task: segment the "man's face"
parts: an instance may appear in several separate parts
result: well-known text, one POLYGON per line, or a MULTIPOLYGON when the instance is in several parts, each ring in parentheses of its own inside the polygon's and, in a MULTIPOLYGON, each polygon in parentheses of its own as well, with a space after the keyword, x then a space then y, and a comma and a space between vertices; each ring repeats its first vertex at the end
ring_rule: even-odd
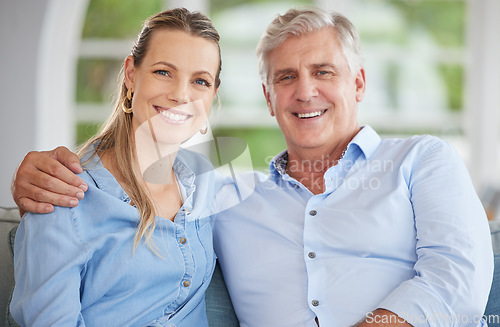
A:
POLYGON ((267 102, 272 116, 275 116, 285 138, 289 152, 311 149, 317 149, 329 151, 337 144, 345 142, 347 137, 352 138, 359 129, 357 122, 357 102, 361 101, 364 95, 365 84, 364 69, 354 73, 350 71, 335 30, 329 27, 299 36, 291 36, 277 48, 270 52, 268 59, 269 77, 268 88, 264 87, 267 102))

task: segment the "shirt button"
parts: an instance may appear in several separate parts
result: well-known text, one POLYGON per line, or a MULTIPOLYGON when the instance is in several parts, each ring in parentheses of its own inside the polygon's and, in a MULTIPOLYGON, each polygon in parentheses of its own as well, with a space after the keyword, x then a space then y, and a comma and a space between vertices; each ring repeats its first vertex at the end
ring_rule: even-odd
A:
POLYGON ((316 210, 312 210, 308 213, 312 216, 314 216, 318 213, 317 212, 316 210))
POLYGON ((293 187, 296 189, 300 188, 299 187, 299 185, 297 184, 293 184, 293 187))
POLYGON ((184 288, 185 287, 189 287, 190 286, 190 282, 187 280, 186 279, 183 283, 184 288))
POLYGON ((180 238, 179 241, 181 244, 185 244, 186 242, 186 238, 180 238))
POLYGON ((312 300, 311 304, 314 306, 318 306, 319 305, 319 301, 317 300, 312 300))
POLYGON ((316 257, 316 256, 315 252, 309 252, 308 255, 308 257, 312 259, 316 257))

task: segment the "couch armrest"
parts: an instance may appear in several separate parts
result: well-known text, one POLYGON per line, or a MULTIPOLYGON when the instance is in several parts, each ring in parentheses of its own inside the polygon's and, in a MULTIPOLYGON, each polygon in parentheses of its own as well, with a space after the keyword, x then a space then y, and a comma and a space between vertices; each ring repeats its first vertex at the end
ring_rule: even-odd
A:
POLYGON ((13 207, 8 208, 4 207, 0 207, 0 284, 0 326, 12 326, 8 320, 8 308, 10 296, 14 286, 13 269, 13 259, 12 252, 10 245, 10 239, 9 232, 19 224, 20 218, 19 212, 17 208, 13 207))

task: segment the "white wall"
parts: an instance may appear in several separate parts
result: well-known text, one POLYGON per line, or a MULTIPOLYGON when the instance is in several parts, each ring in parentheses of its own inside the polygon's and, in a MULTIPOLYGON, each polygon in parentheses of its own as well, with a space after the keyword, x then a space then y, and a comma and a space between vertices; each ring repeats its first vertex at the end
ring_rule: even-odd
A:
POLYGON ((35 88, 36 82, 37 60, 43 16, 49 1, 45 0, 30 1, 24 0, 5 0, 0 2, 0 41, 2 45, 2 51, 0 63, 0 104, 1 115, 0 124, 1 156, 0 167, 0 205, 13 205, 9 189, 11 178, 17 164, 22 158, 24 154, 35 147, 36 121, 36 93, 35 88))
POLYGON ((500 144, 500 33, 500 0, 469 0, 468 4, 467 57, 467 71, 465 102, 466 106, 464 125, 470 148, 469 166, 472 178, 477 188, 482 190, 488 187, 500 188, 500 144))
POLYGON ((81 33, 81 23, 86 11, 87 0, 1 0, 0 5, 0 41, 2 45, 2 52, 0 63, 0 98, 2 118, 0 124, 1 153, 0 172, 0 206, 15 205, 10 194, 10 182, 16 167, 28 151, 54 148, 59 145, 74 146, 73 98, 77 52, 81 33))

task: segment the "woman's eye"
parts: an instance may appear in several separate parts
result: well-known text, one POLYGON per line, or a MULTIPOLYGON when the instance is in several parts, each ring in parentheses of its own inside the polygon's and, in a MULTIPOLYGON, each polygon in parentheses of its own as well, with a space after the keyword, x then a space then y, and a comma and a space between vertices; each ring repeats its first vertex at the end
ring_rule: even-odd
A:
POLYGON ((157 70, 153 73, 165 76, 170 76, 170 75, 169 71, 165 70, 157 70))
POLYGON ((210 87, 212 84, 207 81, 208 80, 202 79, 196 79, 195 82, 195 84, 202 85, 200 86, 210 87))

